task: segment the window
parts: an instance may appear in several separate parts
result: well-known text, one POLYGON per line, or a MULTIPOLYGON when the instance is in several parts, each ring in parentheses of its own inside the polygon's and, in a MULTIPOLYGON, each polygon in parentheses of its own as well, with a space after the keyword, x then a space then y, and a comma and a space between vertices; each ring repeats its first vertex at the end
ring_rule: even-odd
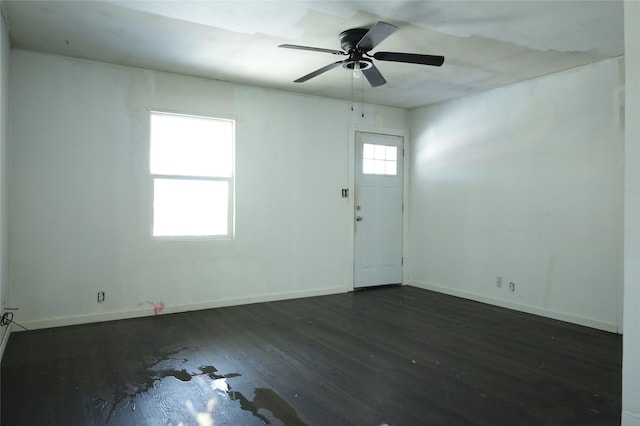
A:
POLYGON ((363 168, 363 174, 387 175, 397 176, 397 147, 393 146, 377 144, 373 144, 363 143, 363 160, 362 164, 363 168))
POLYGON ((151 112, 150 123, 150 172, 153 179, 154 196, 153 205, 153 235, 160 237, 191 236, 205 236, 228 237, 233 236, 234 156, 234 121, 221 119, 155 112, 151 112))

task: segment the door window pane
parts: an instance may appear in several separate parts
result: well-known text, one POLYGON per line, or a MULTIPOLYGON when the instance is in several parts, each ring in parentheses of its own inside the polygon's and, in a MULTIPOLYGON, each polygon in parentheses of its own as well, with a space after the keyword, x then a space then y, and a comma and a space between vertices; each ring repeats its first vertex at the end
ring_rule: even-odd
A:
POLYGON ((374 174, 374 168, 375 160, 369 159, 363 159, 363 173, 366 174, 374 174))
POLYGON ((393 176, 397 175, 397 148, 398 147, 378 144, 363 144, 363 156, 362 160, 363 174, 389 175, 393 176))

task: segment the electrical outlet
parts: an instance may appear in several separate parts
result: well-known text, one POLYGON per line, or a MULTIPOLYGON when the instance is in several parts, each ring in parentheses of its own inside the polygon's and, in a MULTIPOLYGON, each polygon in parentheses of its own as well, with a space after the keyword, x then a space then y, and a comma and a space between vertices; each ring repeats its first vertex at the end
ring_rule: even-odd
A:
POLYGON ((509 290, 512 292, 516 291, 515 290, 515 284, 514 282, 510 282, 509 285, 509 290))
POLYGON ((500 276, 498 276, 496 280, 496 287, 501 288, 502 288, 503 284, 503 278, 500 276))
POLYGON ((105 292, 103 291, 99 291, 97 294, 97 302, 99 303, 103 303, 105 299, 105 292))

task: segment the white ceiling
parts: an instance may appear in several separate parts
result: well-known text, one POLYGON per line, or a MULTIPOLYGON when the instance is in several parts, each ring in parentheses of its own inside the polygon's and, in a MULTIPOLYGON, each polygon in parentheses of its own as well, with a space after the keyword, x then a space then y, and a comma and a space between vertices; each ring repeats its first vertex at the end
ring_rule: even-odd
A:
MULTIPOLYGON (((442 67, 375 61, 388 83, 374 89, 364 83, 364 101, 376 104, 412 108, 506 85, 624 54, 623 2, 619 0, 587 1, 403 1, 264 1, 225 0, 211 1, 1 1, 8 21, 12 47, 189 75, 343 99, 352 99, 352 75, 340 67, 304 83, 293 83, 294 79, 342 58, 323 53, 277 48, 282 43, 340 49, 338 34, 345 29, 370 26, 379 21, 392 23, 400 28, 374 50, 443 55, 447 58, 442 67)), ((356 84, 355 99, 360 99, 359 79, 356 84)))

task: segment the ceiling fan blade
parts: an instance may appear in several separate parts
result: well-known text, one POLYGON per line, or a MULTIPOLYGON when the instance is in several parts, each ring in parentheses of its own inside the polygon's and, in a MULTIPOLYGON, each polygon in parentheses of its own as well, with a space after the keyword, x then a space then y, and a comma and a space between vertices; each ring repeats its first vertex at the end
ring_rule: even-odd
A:
POLYGON ((348 55, 345 52, 337 50, 312 47, 295 45, 289 44, 282 44, 277 47, 284 48, 303 50, 312 51, 327 53, 338 55, 348 55))
POLYGON ((343 62, 344 61, 338 61, 334 63, 332 63, 302 77, 301 77, 294 81, 295 83, 299 83, 304 82, 319 75, 336 67, 340 66, 343 62))
POLYGON ((390 35, 397 30, 397 26, 383 22, 378 22, 366 33, 358 43, 356 47, 365 52, 370 51, 390 35))
POLYGON ((394 52, 376 52, 373 56, 376 60, 410 63, 437 66, 441 66, 444 62, 444 56, 432 55, 414 54, 394 52))
POLYGON ((372 87, 377 87, 385 84, 386 82, 385 78, 382 75, 375 65, 373 65, 367 69, 361 71, 362 72, 372 87))

